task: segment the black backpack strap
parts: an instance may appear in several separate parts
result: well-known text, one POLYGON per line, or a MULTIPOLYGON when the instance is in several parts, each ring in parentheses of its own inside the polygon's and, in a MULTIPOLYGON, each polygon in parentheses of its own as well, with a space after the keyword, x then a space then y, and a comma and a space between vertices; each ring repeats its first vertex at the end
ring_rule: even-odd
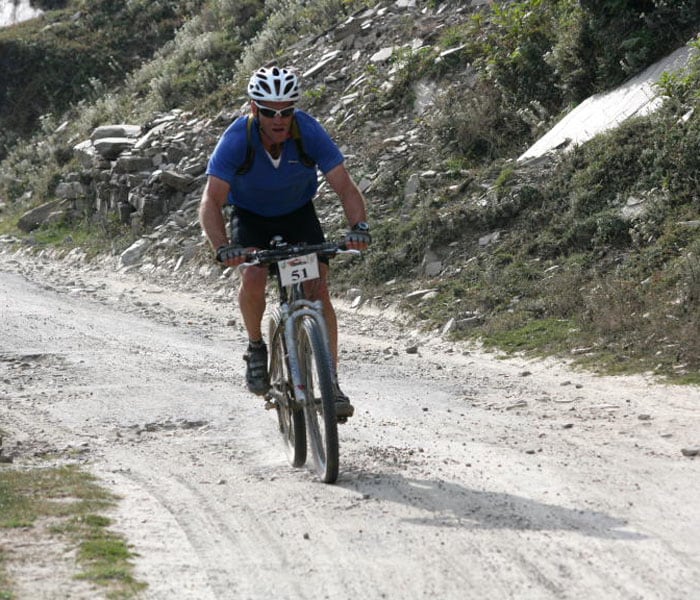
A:
MULTIPOLYGON (((246 156, 243 162, 236 172, 237 175, 244 175, 249 171, 252 166, 255 156, 255 152, 251 142, 252 130, 254 123, 254 119, 250 114, 247 118, 246 130, 247 140, 246 156)), ((301 134, 297 121, 293 119, 290 132, 295 142, 301 163, 306 167, 311 168, 315 168, 316 164, 312 157, 305 152, 301 134)))
POLYGON ((291 134, 296 144, 300 160, 305 167, 312 168, 316 166, 316 162, 304 150, 302 138, 297 121, 294 119, 291 125, 291 134))
POLYGON ((252 129, 254 122, 254 118, 250 114, 247 118, 246 132, 247 140, 246 157, 240 167, 236 170, 236 175, 243 175, 247 173, 252 166, 255 155, 255 151, 251 142, 252 133, 252 129))

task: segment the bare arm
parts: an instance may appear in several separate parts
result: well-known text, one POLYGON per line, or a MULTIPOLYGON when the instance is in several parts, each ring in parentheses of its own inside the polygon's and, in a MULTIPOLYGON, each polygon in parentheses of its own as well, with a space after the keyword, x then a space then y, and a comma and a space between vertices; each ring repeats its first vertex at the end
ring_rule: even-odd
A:
POLYGON ((222 210, 223 206, 226 204, 230 187, 228 183, 223 180, 213 176, 209 176, 202 195, 199 212, 199 218, 200 224, 214 251, 223 245, 227 245, 229 242, 226 232, 226 226, 222 210))
POLYGON ((367 220, 365 199, 357 186, 353 180, 344 164, 340 164, 325 174, 326 179, 333 190, 336 192, 340 199, 348 222, 351 227, 361 221, 367 220))

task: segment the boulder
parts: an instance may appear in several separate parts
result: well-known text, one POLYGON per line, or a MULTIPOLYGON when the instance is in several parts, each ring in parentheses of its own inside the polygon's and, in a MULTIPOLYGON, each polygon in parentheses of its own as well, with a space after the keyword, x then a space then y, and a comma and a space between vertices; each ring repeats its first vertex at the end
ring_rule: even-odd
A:
POLYGON ((135 142, 134 139, 123 137, 105 137, 94 141, 93 145, 96 151, 104 158, 111 160, 116 159, 120 154, 126 150, 131 149, 135 142))
POLYGON ((172 170, 165 170, 160 175, 161 182, 168 187, 179 191, 186 192, 190 190, 194 181, 191 176, 178 173, 172 170))
POLYGON ((45 223, 51 218, 52 223, 56 221, 58 216, 54 213, 60 213, 62 217, 70 210, 71 204, 69 200, 54 200, 41 205, 30 210, 23 214, 18 221, 17 225, 19 229, 27 233, 32 231, 38 228, 45 223))
POLYGON ((149 240, 142 238, 135 242, 120 255, 119 260, 120 266, 131 266, 139 262, 147 250, 150 246, 149 240))
POLYGON ((118 138, 136 138, 140 136, 142 129, 139 125, 116 124, 114 125, 108 125, 100 126, 94 129, 91 135, 91 140, 94 142, 100 139, 117 137, 118 138))

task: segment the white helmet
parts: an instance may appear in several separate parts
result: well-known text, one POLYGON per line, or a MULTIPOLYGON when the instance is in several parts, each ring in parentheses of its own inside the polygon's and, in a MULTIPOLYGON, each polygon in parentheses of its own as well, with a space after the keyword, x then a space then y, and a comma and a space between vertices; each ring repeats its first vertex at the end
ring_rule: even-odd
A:
POLYGON ((297 102, 300 97, 300 89, 297 75, 292 70, 275 66, 270 68, 263 67, 256 71, 251 77, 248 86, 248 94, 251 99, 274 102, 283 101, 297 102))

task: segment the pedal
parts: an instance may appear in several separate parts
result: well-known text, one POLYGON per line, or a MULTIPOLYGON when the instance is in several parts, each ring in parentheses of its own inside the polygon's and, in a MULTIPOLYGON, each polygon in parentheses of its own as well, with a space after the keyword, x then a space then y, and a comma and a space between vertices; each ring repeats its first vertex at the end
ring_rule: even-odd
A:
POLYGON ((267 399, 264 406, 265 410, 272 410, 276 409, 276 404, 274 401, 267 399))

